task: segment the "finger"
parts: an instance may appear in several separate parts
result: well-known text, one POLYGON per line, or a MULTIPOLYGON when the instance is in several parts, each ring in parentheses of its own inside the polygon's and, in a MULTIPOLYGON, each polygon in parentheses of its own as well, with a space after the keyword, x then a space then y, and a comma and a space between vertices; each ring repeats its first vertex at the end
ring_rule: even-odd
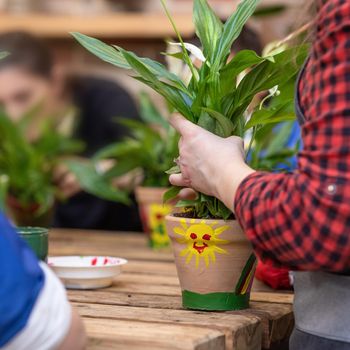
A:
POLYGON ((169 180, 172 185, 180 187, 190 187, 190 180, 186 178, 185 179, 181 173, 179 174, 174 174, 170 175, 169 180))
POLYGON ((194 135, 192 134, 198 131, 199 127, 186 119, 182 116, 180 114, 176 113, 171 116, 169 120, 170 124, 183 136, 186 137, 194 135))
POLYGON ((63 164, 61 164, 57 166, 56 167, 54 170, 53 179, 54 183, 57 183, 62 181, 64 177, 68 174, 68 168, 63 164))
POLYGON ((68 198, 74 195, 80 191, 81 189, 79 184, 74 174, 70 173, 71 174, 66 175, 63 182, 61 182, 60 186, 63 193, 66 198, 68 198))
POLYGON ((184 188, 179 192, 178 196, 180 199, 189 200, 194 200, 198 197, 197 192, 190 188, 184 188))
POLYGON ((72 184, 64 189, 63 193, 65 197, 65 198, 69 198, 80 192, 81 190, 80 186, 76 184, 72 184))
POLYGON ((77 179, 75 175, 71 173, 68 173, 63 179, 61 182, 61 186, 64 188, 65 187, 71 187, 72 185, 77 184, 77 179))

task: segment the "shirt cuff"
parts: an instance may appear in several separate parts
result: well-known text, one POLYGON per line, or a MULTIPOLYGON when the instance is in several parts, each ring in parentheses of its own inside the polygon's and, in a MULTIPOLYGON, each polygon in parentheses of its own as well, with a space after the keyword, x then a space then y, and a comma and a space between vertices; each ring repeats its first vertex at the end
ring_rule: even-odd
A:
POLYGON ((247 176, 239 185, 235 195, 234 202, 234 211, 236 218, 240 223, 242 227, 244 227, 243 222, 244 224, 244 217, 242 214, 246 208, 244 208, 247 203, 246 204, 247 196, 252 192, 255 181, 260 178, 266 175, 267 173, 265 172, 257 171, 247 176))
POLYGON ((56 349, 61 344, 68 333, 71 323, 71 307, 67 299, 66 292, 60 281, 46 264, 39 263, 45 275, 45 282, 34 306, 28 322, 22 331, 1 350, 25 350, 29 349, 52 350, 56 349))

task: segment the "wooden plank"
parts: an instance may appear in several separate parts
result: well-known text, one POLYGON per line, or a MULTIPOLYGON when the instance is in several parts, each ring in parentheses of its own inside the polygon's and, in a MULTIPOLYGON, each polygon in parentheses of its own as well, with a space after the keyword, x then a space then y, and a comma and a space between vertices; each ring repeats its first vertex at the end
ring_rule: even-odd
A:
POLYGON ((148 308, 177 309, 181 309, 182 307, 181 296, 155 295, 151 298, 149 294, 137 293, 131 290, 125 292, 117 291, 112 291, 110 287, 107 289, 102 289, 98 291, 88 290, 68 290, 68 296, 70 301, 84 303, 97 303, 113 305, 128 306, 128 305, 132 306, 148 308))
POLYGON ((253 292, 251 295, 251 300, 254 301, 258 301, 274 303, 289 304, 293 304, 294 296, 294 294, 290 293, 267 292, 253 292))
MULTIPOLYGON (((141 294, 130 292, 111 292, 110 289, 105 289, 98 292, 98 298, 94 291, 68 291, 69 298, 72 302, 85 303, 96 303, 107 304, 111 306, 129 306, 153 309, 161 309, 165 310, 172 309, 182 309, 181 296, 157 295, 151 297, 147 294, 141 294)), ((288 337, 293 327, 293 320, 292 305, 282 304, 255 302, 251 302, 250 309, 237 312, 230 312, 236 314, 250 314, 260 318, 262 322, 263 330, 263 344, 265 348, 269 347, 271 343, 279 341, 288 337)))
POLYGON ((144 234, 127 234, 109 233, 101 232, 92 234, 88 231, 71 231, 65 232, 61 230, 52 230, 50 236, 49 255, 99 255, 120 256, 130 260, 162 261, 173 262, 174 258, 170 247, 160 250, 152 250, 147 244, 147 239, 144 234))
MULTIPOLYGON (((133 278, 129 278, 129 276, 121 275, 114 283, 109 289, 112 292, 129 292, 154 295, 181 296, 181 287, 177 284, 167 284, 167 282, 154 284, 154 279, 150 277, 144 279, 149 282, 144 283, 143 277, 138 277, 141 279, 133 278)), ((282 293, 251 292, 251 301, 256 301, 276 303, 289 304, 293 303, 293 295, 282 293)))
POLYGON ((125 258, 129 260, 134 260, 138 261, 142 260, 151 261, 160 261, 173 262, 174 260, 173 255, 170 249, 167 250, 155 251, 147 247, 132 247, 116 243, 114 244, 108 244, 97 242, 93 243, 89 242, 78 242, 74 241, 66 244, 62 243, 60 244, 50 241, 52 242, 49 247, 49 256, 70 255, 98 255, 117 256, 125 258))
MULTIPOLYGON (((69 32, 76 31, 89 35, 107 38, 141 38, 148 39, 157 38, 162 39, 166 37, 174 36, 174 31, 169 21, 164 13, 123 13, 120 12, 97 16, 73 16, 40 14, 20 15, 0 14, 0 31, 22 30, 29 31, 41 36, 49 38, 69 38, 69 32)), ((177 26, 184 37, 189 37, 193 36, 194 28, 192 21, 191 14, 182 14, 174 15, 177 26)))
POLYGON ((124 233, 100 231, 76 230, 67 230, 51 229, 50 235, 49 255, 100 255, 119 256, 131 260, 162 261, 173 262, 174 260, 171 248, 169 247, 163 249, 155 250, 148 246, 146 234, 140 233, 124 233))
MULTIPOLYGON (((73 303, 83 317, 103 318, 130 321, 130 322, 139 321, 150 323, 167 324, 178 324, 192 326, 199 326, 203 329, 216 329, 225 334, 226 338, 226 350, 259 349, 261 344, 262 328, 259 318, 248 314, 217 313, 183 310, 167 310, 165 313, 163 309, 116 306, 112 307, 109 305, 97 304, 73 303)), ((157 327, 153 331, 154 337, 157 337, 157 327)))
MULTIPOLYGON (((146 274, 141 274, 137 272, 133 273, 124 273, 117 278, 115 282, 116 285, 125 284, 132 284, 136 283, 141 284, 148 288, 150 284, 158 286, 175 286, 177 291, 179 286, 179 281, 177 275, 168 275, 156 274, 152 275, 146 274)), ((292 304, 294 297, 292 293, 280 293, 276 291, 272 292, 260 291, 254 288, 251 297, 252 301, 258 301, 275 303, 292 304)))
MULTIPOLYGON (((139 308, 138 312, 145 317, 148 323, 163 323, 167 321, 163 318, 170 312, 171 316, 167 325, 184 324, 187 328, 191 322, 189 314, 195 319, 198 313, 182 309, 181 300, 181 293, 171 250, 165 251, 154 251, 147 246, 147 236, 140 234, 127 234, 73 230, 54 230, 50 236, 50 253, 56 255, 78 254, 123 256, 129 259, 129 264, 124 267, 124 273, 117 278, 111 288, 95 291, 68 291, 70 300, 78 304, 81 309, 88 310, 91 304, 98 308, 103 307, 108 311, 107 316, 118 308, 129 309, 125 317, 126 321, 135 322, 130 318, 136 314, 134 309, 139 308), (178 322, 175 316, 181 316, 178 322), (155 316, 153 310, 157 310, 155 316)), ((293 318, 292 307, 293 295, 289 293, 277 293, 260 282, 255 282, 251 298, 251 308, 247 310, 223 313, 205 313, 206 320, 205 327, 213 329, 219 325, 226 336, 226 341, 233 348, 241 349, 240 341, 245 347, 249 342, 249 337, 234 343, 234 337, 232 333, 232 325, 227 322, 216 321, 214 316, 211 322, 207 315, 216 315, 228 317, 241 317, 260 321, 261 325, 259 332, 263 331, 262 344, 264 348, 269 348, 271 344, 288 338, 293 327, 293 318)), ((107 336, 102 339, 98 337, 91 337, 90 348, 102 349, 119 348, 124 349, 130 340, 126 339, 120 342, 112 337, 107 336)), ((144 348, 143 344, 136 340, 132 340, 131 349, 144 348)), ((164 344, 151 344, 152 349, 164 348, 164 344)), ((93 312, 85 314, 85 318, 93 316, 93 312)), ((202 319, 198 318, 198 326, 203 325, 202 319)), ((107 317, 102 320, 118 321, 107 317)), ((143 320, 139 317, 138 321, 143 320)))
POLYGON ((98 242, 115 244, 116 242, 120 245, 140 245, 147 246, 147 235, 144 233, 123 232, 103 231, 80 230, 78 229, 51 229, 49 233, 50 240, 52 240, 56 243, 62 243, 66 244, 68 243, 77 242, 81 243, 86 242, 98 243, 98 242))
POLYGON ((98 319, 85 317, 84 320, 89 340, 88 350, 118 349, 123 350, 187 350, 225 350, 225 335, 215 329, 211 329, 173 324, 172 325, 159 323, 132 321, 134 322, 127 322, 123 320, 107 319, 98 319))
POLYGON ((131 260, 128 264, 123 267, 123 271, 127 273, 143 274, 148 275, 156 275, 177 276, 176 266, 173 261, 169 262, 164 261, 160 262, 154 261, 141 261, 131 260))

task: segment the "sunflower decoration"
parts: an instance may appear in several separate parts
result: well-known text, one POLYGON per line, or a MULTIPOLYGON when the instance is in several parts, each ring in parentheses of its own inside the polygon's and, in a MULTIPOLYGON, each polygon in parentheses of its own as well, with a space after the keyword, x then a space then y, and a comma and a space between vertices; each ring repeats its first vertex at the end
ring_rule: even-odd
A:
POLYGON ((180 227, 175 227, 174 232, 180 236, 177 240, 180 244, 186 244, 186 247, 181 251, 180 255, 186 257, 186 264, 189 264, 194 257, 196 262, 196 267, 199 267, 200 260, 204 260, 206 267, 209 267, 210 262, 215 263, 216 261, 216 253, 221 254, 229 254, 226 250, 220 247, 220 245, 224 245, 230 242, 219 238, 220 235, 230 227, 226 226, 214 227, 219 223, 215 221, 213 223, 207 224, 204 219, 200 223, 196 223, 194 219, 189 223, 192 224, 188 226, 185 219, 182 219, 180 227))

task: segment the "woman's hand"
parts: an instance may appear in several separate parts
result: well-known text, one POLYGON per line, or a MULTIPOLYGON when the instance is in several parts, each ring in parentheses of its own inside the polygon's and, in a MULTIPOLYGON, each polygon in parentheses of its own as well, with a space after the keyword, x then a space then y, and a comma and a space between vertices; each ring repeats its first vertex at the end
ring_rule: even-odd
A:
POLYGON ((170 181, 174 186, 188 187, 205 194, 214 196, 221 200, 228 208, 233 209, 233 203, 236 191, 239 185, 245 177, 254 172, 244 161, 244 155, 243 140, 238 137, 221 138, 190 122, 181 116, 177 114, 172 117, 170 121, 173 126, 181 135, 179 146, 180 156, 178 162, 181 170, 181 174, 175 174, 170 176, 170 181))
POLYGON ((58 164, 54 170, 54 182, 58 187, 62 195, 65 199, 68 199, 75 195, 81 191, 81 188, 78 180, 75 175, 71 172, 69 170, 67 166, 64 163, 58 164))

